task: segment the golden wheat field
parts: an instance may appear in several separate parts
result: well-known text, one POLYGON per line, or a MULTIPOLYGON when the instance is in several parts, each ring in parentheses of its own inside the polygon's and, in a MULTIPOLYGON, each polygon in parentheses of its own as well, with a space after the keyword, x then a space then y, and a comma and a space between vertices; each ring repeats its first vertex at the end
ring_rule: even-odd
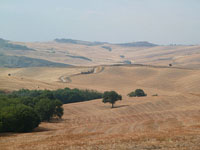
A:
POLYGON ((126 66, 107 66, 85 67, 53 68, 18 68, 14 69, 8 68, 0 68, 0 89, 7 90, 15 90, 23 88, 34 89, 56 89, 65 87, 97 90, 102 92, 108 90, 115 90, 123 95, 123 100, 115 104, 115 108, 111 109, 109 104, 102 103, 101 99, 85 102, 64 105, 64 115, 62 120, 54 120, 50 123, 43 123, 31 133, 10 133, 0 134, 0 150, 63 150, 68 149, 99 150, 103 149, 107 150, 111 149, 116 150, 152 150, 156 149, 169 150, 200 150, 200 107, 200 70, 196 69, 146 66, 130 65, 126 66), (137 88, 142 88, 148 95, 142 98, 128 98, 127 94, 137 88), (94 72, 90 74, 82 74, 80 73, 94 68, 94 72), (151 96, 156 94, 158 96, 151 96))

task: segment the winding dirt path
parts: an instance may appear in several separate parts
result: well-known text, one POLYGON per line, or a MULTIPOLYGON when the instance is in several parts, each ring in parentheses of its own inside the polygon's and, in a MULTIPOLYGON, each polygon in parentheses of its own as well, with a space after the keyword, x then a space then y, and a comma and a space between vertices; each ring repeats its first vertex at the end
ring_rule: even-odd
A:
POLYGON ((71 83, 72 82, 71 78, 75 76, 82 75, 91 74, 95 74, 103 72, 104 68, 103 66, 99 66, 95 67, 91 68, 93 69, 88 69, 88 72, 82 72, 75 74, 70 75, 68 76, 64 76, 64 75, 59 78, 60 81, 64 83, 71 83))

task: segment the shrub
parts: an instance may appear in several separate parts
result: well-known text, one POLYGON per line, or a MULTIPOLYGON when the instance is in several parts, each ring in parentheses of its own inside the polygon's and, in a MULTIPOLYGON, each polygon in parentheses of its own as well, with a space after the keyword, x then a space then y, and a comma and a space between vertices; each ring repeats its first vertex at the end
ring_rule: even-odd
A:
MULTIPOLYGON (((0 120, 0 133, 3 132, 3 124, 0 120)), ((0 117, 1 117, 1 116, 0 115, 0 117)))
POLYGON ((136 89, 136 90, 129 93, 128 96, 131 97, 140 97, 147 96, 147 94, 141 89, 136 89))
POLYGON ((3 132, 27 132, 31 131, 39 125, 40 121, 39 117, 35 111, 31 107, 23 105, 24 104, 18 104, 17 106, 13 105, 5 107, 1 110, 0 123, 0 131, 3 132))
POLYGON ((53 116, 54 115, 55 107, 53 101, 52 101, 48 99, 42 99, 36 104, 35 109, 40 118, 41 121, 50 121, 50 120, 53 116))

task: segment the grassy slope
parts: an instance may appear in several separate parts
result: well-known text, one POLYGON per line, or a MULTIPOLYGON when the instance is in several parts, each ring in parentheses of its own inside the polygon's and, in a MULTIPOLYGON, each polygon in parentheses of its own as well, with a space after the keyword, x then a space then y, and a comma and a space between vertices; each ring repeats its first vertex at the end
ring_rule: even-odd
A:
POLYGON ((198 149, 200 141, 200 114, 199 110, 200 106, 199 96, 200 88, 200 79, 199 81, 200 70, 181 69, 171 68, 139 67, 116 66, 104 67, 104 70, 93 74, 80 75, 72 77, 72 83, 58 83, 58 78, 71 72, 77 73, 77 69, 81 72, 84 69, 90 69, 90 68, 68 68, 72 70, 56 68, 52 74, 53 70, 48 68, 43 69, 39 68, 29 69, 0 69, 1 83, 9 82, 10 89, 14 86, 20 88, 18 81, 31 89, 39 83, 46 88, 56 88, 68 86, 70 87, 87 88, 95 89, 100 91, 109 90, 115 90, 121 93, 124 97, 122 101, 116 103, 116 109, 110 109, 110 104, 103 104, 101 100, 65 105, 65 114, 62 122, 54 123, 43 123, 34 133, 16 134, 0 137, 0 147, 4 147, 8 149, 86 149, 139 149, 141 150, 157 148, 164 149, 198 149), (144 89, 148 96, 143 98, 129 98, 125 95, 136 88, 140 88, 144 89), (14 75, 10 77, 6 76, 9 71, 14 75), (150 96, 157 93, 158 97, 150 96), (26 78, 22 82, 20 77, 26 78), (41 75, 36 75, 38 70, 41 75), (29 78, 32 81, 28 82, 29 78))
POLYGON ((11 43, 8 41, 0 38, 0 50, 22 50, 33 51, 35 50, 27 47, 27 46, 16 44, 11 43))
POLYGON ((69 64, 81 66, 91 65, 114 64, 124 62, 127 60, 131 61, 133 63, 137 63, 157 65, 161 65, 168 66, 171 62, 175 66, 192 67, 199 68, 200 60, 200 54, 199 50, 200 46, 166 46, 144 47, 122 47, 122 46, 105 43, 102 45, 96 45, 90 46, 78 44, 66 43, 46 42, 48 43, 14 43, 19 44, 25 45, 36 50, 36 51, 21 53, 16 53, 15 51, 9 52, 5 52, 13 55, 24 56, 43 59, 56 62, 69 64), (109 47, 113 50, 111 51, 106 50, 103 46, 109 47), (80 58, 71 58, 66 55, 74 56, 78 56, 80 58), (123 58, 119 57, 123 55, 123 58), (93 61, 87 61, 91 59, 93 61), (81 59, 86 58, 87 60, 81 59))
POLYGON ((61 63, 57 63, 41 59, 31 58, 23 56, 12 56, 0 55, 0 67, 19 68, 18 67, 22 68, 25 67, 64 67, 71 66, 66 64, 61 63))

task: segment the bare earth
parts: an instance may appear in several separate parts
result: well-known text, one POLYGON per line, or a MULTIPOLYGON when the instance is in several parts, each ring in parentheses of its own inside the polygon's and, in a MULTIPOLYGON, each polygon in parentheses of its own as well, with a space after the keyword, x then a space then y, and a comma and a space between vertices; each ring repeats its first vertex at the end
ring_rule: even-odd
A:
POLYGON ((94 89, 102 92, 108 90, 115 90, 123 95, 123 100, 116 103, 115 108, 111 109, 109 104, 103 104, 100 99, 87 102, 68 104, 64 105, 64 115, 62 121, 53 120, 52 123, 43 123, 33 133, 12 133, 0 134, 0 150, 52 150, 77 149, 98 150, 103 149, 124 150, 152 150, 156 149, 167 150, 200 150, 200 69, 175 68, 131 65, 129 66, 107 66, 85 67, 57 68, 27 68, 7 69, 9 68, 0 69, 0 89, 7 90, 15 90, 23 88, 36 89, 56 89, 66 87, 88 89, 94 89), (140 98, 130 98, 125 95, 137 88, 142 88, 149 96, 140 98), (90 74, 82 74, 80 73, 86 71, 94 69, 94 72, 90 74), (10 72, 11 76, 7 76, 10 72), (157 94, 159 96, 151 96, 157 94))

